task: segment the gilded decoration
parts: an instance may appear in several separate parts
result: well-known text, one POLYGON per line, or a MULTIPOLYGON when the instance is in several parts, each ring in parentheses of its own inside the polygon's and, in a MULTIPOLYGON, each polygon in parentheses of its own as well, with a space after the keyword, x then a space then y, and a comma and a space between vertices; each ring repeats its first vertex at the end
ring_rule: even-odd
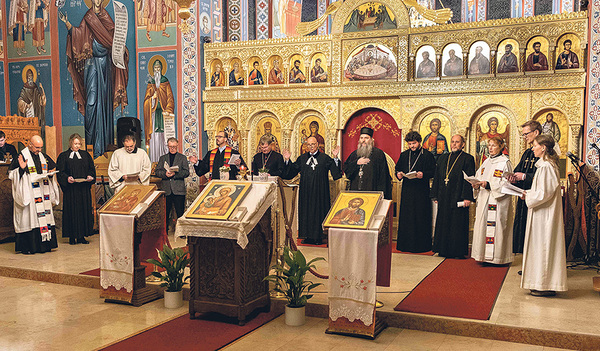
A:
POLYGON ((376 99, 378 100, 369 99, 367 100, 347 100, 341 101, 340 108, 340 129, 344 128, 351 117, 358 111, 367 108, 378 108, 388 113, 396 122, 399 128, 404 128, 401 120, 402 112, 402 103, 397 99, 376 99))
MULTIPOLYGON (((341 8, 333 15, 332 22, 332 28, 331 33, 335 34, 344 32, 344 27, 348 19, 354 11, 362 5, 373 1, 367 0, 347 0, 341 8)), ((395 17, 395 21, 398 28, 408 27, 410 22, 407 7, 400 1, 378 1, 387 8, 387 10, 392 12, 395 17)), ((357 33, 363 33, 362 31, 357 33)))
POLYGON ((556 91, 534 92, 532 93, 531 106, 531 110, 535 115, 540 111, 552 108, 554 108, 565 114, 568 124, 572 125, 577 124, 582 125, 583 107, 584 93, 584 89, 574 89, 572 90, 560 90, 556 91))

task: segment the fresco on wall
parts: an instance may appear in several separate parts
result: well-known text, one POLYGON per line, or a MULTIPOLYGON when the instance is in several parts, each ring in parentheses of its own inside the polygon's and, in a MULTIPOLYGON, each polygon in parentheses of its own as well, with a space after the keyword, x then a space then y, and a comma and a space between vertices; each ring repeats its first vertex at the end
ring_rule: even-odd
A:
POLYGON ((458 43, 449 44, 444 48, 442 56, 442 76, 454 77, 455 76, 463 76, 463 61, 462 59, 463 55, 462 48, 458 43))
POLYGON ((499 44, 497 51, 497 73, 510 73, 519 72, 519 45, 517 41, 513 39, 506 39, 499 44))
POLYGON ((525 71, 543 71, 548 70, 549 66, 547 57, 548 53, 548 41, 545 37, 538 36, 531 39, 528 44, 526 50, 528 54, 526 61, 525 67, 525 71))
POLYGON ((258 57, 254 56, 248 60, 248 85, 263 85, 265 82, 263 73, 264 73, 262 64, 262 60, 258 57))
POLYGON ((279 143, 281 139, 281 128, 280 123, 275 117, 271 116, 267 116, 260 119, 257 125, 255 133, 254 146, 255 151, 260 153, 259 146, 259 142, 262 136, 270 136, 272 141, 271 146, 273 151, 281 152, 279 143))
POLYGON ((298 83, 306 83, 307 79, 305 75, 307 71, 303 60, 301 55, 297 54, 291 57, 289 67, 290 67, 289 76, 289 84, 298 83))
POLYGON ((41 129, 42 137, 45 138, 45 126, 53 126, 52 113, 52 100, 51 96, 52 88, 52 82, 50 60, 41 60, 33 62, 21 62, 9 63, 9 85, 12 87, 10 91, 10 98, 11 114, 27 117, 38 117, 41 129))
POLYGON ((271 18, 272 22, 272 26, 273 38, 281 38, 298 36, 295 27, 303 20, 301 19, 302 13, 302 0, 272 0, 272 14, 271 18))
POLYGON ((268 85, 275 84, 281 84, 285 83, 285 70, 282 64, 282 58, 279 56, 271 56, 268 60, 269 73, 268 76, 268 85))
POLYGON ((137 29, 138 35, 138 47, 150 47, 176 45, 177 37, 177 7, 175 1, 171 0, 136 0, 137 29))
POLYGON ((216 59, 211 62, 211 67, 210 71, 211 73, 210 86, 213 87, 221 87, 226 85, 227 75, 224 70, 222 62, 220 60, 216 59))
POLYGON ((34 57, 40 55, 50 55, 49 28, 49 16, 50 0, 6 0, 6 13, 9 15, 6 17, 7 31, 7 50, 9 58, 26 57, 34 57))
POLYGON ((488 44, 484 41, 477 41, 471 45, 469 52, 469 62, 468 75, 475 75, 490 74, 490 49, 488 44))
POLYGON ((344 72, 344 81, 359 81, 382 80, 395 80, 397 77, 397 68, 396 57, 392 51, 386 46, 372 43, 368 43, 360 46, 353 50, 346 61, 344 72))
POLYGON ((328 81, 328 69, 326 57, 323 53, 318 53, 312 56, 311 63, 310 79, 312 83, 322 83, 328 81))
POLYGON ((510 138, 509 119, 503 114, 496 111, 492 111, 486 113, 480 117, 476 124, 476 166, 479 167, 484 160, 490 156, 488 145, 487 146, 488 140, 496 136, 500 136, 505 142, 504 154, 508 155, 508 150, 510 142, 510 138))
POLYGON ((575 35, 571 34, 567 34, 560 37, 556 49, 556 56, 557 58, 555 68, 556 70, 565 69, 569 69, 580 68, 579 56, 581 53, 581 47, 579 38, 575 35))
MULTIPOLYGON (((7 115, 5 99, 0 99, 0 115, 4 116, 7 115)), ((4 66, 2 62, 0 62, 0 82, 4 82, 5 77, 4 66)), ((5 97, 5 88, 4 84, 0 84, 0 96, 5 97)))
POLYGON ((216 130, 217 132, 222 131, 226 132, 228 134, 228 138, 227 143, 235 150, 240 151, 240 137, 236 122, 232 119, 228 117, 220 119, 217 123, 216 130))
POLYGON ((433 78, 437 76, 436 67, 436 56, 434 48, 429 45, 427 45, 420 48, 417 52, 415 60, 415 78, 433 78))
POLYGON ((177 137, 177 74, 176 65, 177 59, 175 50, 138 53, 139 64, 138 68, 139 76, 139 102, 140 118, 144 135, 145 144, 149 146, 148 151, 151 161, 157 162, 160 156, 167 153, 166 140, 170 137, 177 137))
POLYGON ((377 2, 367 2, 355 8, 346 20, 344 27, 344 32, 351 32, 372 30, 393 29, 397 28, 397 25, 395 17, 392 11, 387 8, 384 4, 377 2))
POLYGON ((325 140, 323 136, 325 129, 323 121, 319 117, 315 116, 309 116, 302 120, 299 127, 299 145, 300 155, 306 152, 308 152, 308 148, 306 144, 306 139, 312 136, 317 139, 319 151, 325 153, 325 140))
POLYGON ((559 160, 558 164, 559 168, 559 175, 562 179, 566 177, 566 165, 567 161, 566 156, 568 144, 568 125, 566 116, 560 111, 555 109, 545 110, 538 113, 533 119, 539 122, 542 126, 542 133, 553 137, 558 147, 554 147, 559 156, 559 160))
POLYGON ((115 143, 115 126, 117 118, 123 116, 137 116, 136 84, 129 84, 129 72, 136 72, 135 59, 129 57, 128 47, 135 47, 135 31, 125 31, 115 25, 115 6, 119 14, 127 15, 129 28, 134 28, 135 6, 134 2, 125 1, 121 3, 108 0, 85 0, 81 2, 71 2, 58 10, 59 24, 59 43, 61 87, 61 107, 63 119, 63 126, 84 126, 86 144, 93 146, 95 158, 105 152, 107 145, 115 143), (113 47, 114 33, 121 33, 126 40, 122 55, 112 55, 113 51, 118 52, 119 47, 113 47))
POLYGON ((203 36, 210 36, 211 28, 211 23, 210 17, 207 12, 202 12, 199 17, 200 31, 203 36))
POLYGON ((450 121, 446 115, 438 112, 427 114, 420 122, 418 130, 422 137, 422 144, 423 148, 431 152, 436 160, 441 155, 449 152, 449 141, 452 134, 450 121))

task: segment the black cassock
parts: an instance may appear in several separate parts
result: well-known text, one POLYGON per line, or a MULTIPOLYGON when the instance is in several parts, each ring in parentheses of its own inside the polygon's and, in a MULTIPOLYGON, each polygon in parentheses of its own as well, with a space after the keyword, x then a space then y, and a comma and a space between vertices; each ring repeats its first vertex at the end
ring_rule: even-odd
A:
POLYGON ((422 148, 415 151, 409 149, 401 153, 395 168, 395 172, 403 172, 406 174, 412 171, 423 172, 423 178, 408 179, 404 177, 402 181, 402 188, 398 227, 397 246, 397 250, 409 252, 426 252, 431 250, 432 246, 432 237, 431 233, 432 223, 432 208, 429 183, 430 179, 434 177, 436 168, 436 162, 432 153, 422 148))
POLYGON ((444 154, 439 157, 430 196, 438 201, 438 209, 435 228, 433 251, 444 257, 463 257, 468 254, 469 234, 469 207, 458 207, 457 203, 466 200, 474 201, 472 186, 464 179, 463 171, 469 176, 473 176, 475 172, 475 164, 473 156, 461 151, 448 154, 444 154), (445 181, 447 169, 451 169, 448 175, 448 182, 445 181))
MULTIPOLYGON (((518 198, 516 208, 513 229, 513 253, 523 253, 524 242, 528 208, 524 200, 518 198)), ((537 169, 535 165, 539 158, 535 157, 532 148, 525 150, 520 161, 514 169, 513 172, 521 172, 526 174, 524 181, 519 181, 514 184, 518 187, 527 190, 531 189, 533 178, 537 169)))
MULTIPOLYGON (((211 175, 211 179, 218 180, 220 179, 220 173, 219 168, 225 165, 224 164, 225 150, 222 152, 217 149, 213 163, 213 167, 211 175)), ((204 158, 197 163, 199 164, 194 165, 194 169, 197 175, 202 176, 208 172, 210 172, 210 157, 212 150, 211 150, 206 153, 204 158)), ((236 165, 229 165, 230 169, 230 179, 235 181, 239 170, 236 165)), ((232 149, 231 151, 231 155, 238 154, 240 153, 236 150, 232 149)), ((244 159, 240 155, 241 165, 245 165, 244 159)))
POLYGON ((344 164, 344 172, 350 181, 350 190, 369 191, 382 191, 385 199, 392 200, 392 189, 391 178, 385 154, 383 151, 373 146, 372 154, 369 156, 370 162, 363 166, 356 164, 359 158, 356 151, 352 152, 344 164))
POLYGON ((322 240, 322 223, 326 216, 331 206, 328 175, 330 171, 334 180, 341 178, 341 170, 340 165, 336 165, 335 161, 330 157, 324 153, 318 152, 314 155, 317 164, 312 166, 308 162, 311 156, 308 152, 298 157, 294 163, 289 162, 284 166, 283 179, 290 179, 300 173, 298 219, 299 237, 309 239, 307 240, 319 244, 322 240))
POLYGON ((257 153, 253 158, 252 163, 252 172, 254 175, 258 175, 258 170, 262 168, 266 168, 270 171, 267 172, 272 176, 276 176, 281 177, 283 173, 284 164, 284 160, 282 155, 275 151, 270 151, 267 155, 261 152, 257 153))
POLYGON ((57 170, 59 170, 57 177, 58 182, 63 192, 63 204, 62 237, 70 237, 70 242, 74 244, 76 240, 82 241, 85 237, 93 234, 93 215, 91 191, 91 187, 94 183, 96 178, 96 174, 93 160, 89 153, 79 149, 80 160, 75 153, 71 158, 72 150, 68 149, 60 154, 57 160, 57 170), (91 175, 94 180, 90 182, 72 183, 67 182, 69 175, 75 179, 86 178, 91 175))

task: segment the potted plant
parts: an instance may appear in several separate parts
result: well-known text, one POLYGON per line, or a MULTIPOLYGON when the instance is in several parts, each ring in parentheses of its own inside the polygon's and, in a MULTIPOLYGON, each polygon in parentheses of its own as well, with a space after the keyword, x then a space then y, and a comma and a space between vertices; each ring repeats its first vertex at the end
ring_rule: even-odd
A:
POLYGON ((190 278, 189 276, 184 278, 184 269, 190 263, 189 254, 190 253, 184 252, 183 248, 170 249, 165 243, 162 250, 158 251, 160 260, 153 259, 149 259, 146 261, 156 266, 165 270, 163 275, 159 272, 152 272, 152 275, 164 282, 159 285, 167 288, 164 293, 166 308, 177 308, 183 306, 183 295, 182 290, 184 281, 190 278))
POLYGON ((324 261, 324 257, 318 257, 307 262, 305 256, 299 251, 293 251, 288 247, 284 247, 283 258, 283 264, 277 263, 270 268, 276 272, 263 279, 275 283, 275 291, 283 293, 288 302, 285 309, 285 319, 287 325, 297 326, 305 324, 305 307, 308 299, 312 298, 310 291, 323 283, 314 283, 305 279, 305 275, 309 269, 315 268, 314 263, 318 261, 324 261))
POLYGON ((220 180, 229 180, 230 178, 230 173, 229 173, 231 169, 230 169, 229 165, 225 165, 219 168, 220 176, 220 180))
POLYGON ((268 180, 269 173, 269 169, 263 167, 258 170, 258 180, 263 182, 268 180))

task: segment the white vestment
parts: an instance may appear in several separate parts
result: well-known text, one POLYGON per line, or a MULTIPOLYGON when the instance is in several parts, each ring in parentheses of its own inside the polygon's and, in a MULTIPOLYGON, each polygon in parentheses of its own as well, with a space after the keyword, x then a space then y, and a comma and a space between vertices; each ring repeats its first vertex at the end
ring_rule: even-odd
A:
POLYGON ((567 291, 567 285, 565 241, 561 193, 558 171, 552 164, 544 159, 539 159, 535 165, 537 169, 533 181, 532 188, 526 192, 525 200, 528 207, 528 211, 523 256, 521 288, 537 290, 567 291))
MULTIPOLYGON (((39 185, 47 188, 46 192, 48 193, 50 201, 52 205, 58 205, 60 197, 56 175, 49 179, 42 174, 32 173, 25 173, 21 177, 19 172, 20 168, 16 168, 9 172, 9 178, 12 182, 12 190, 14 202, 14 207, 13 220, 16 233, 24 233, 40 227, 36 205, 34 191, 32 183, 37 182, 42 183, 44 179, 48 179, 48 185, 39 185)), ((49 207, 50 214, 45 216, 46 224, 50 226, 55 225, 54 216, 51 206, 49 207)), ((45 163, 44 156, 40 153, 40 160, 45 163)), ((24 148, 23 154, 29 153, 24 148)), ((47 174, 47 169, 42 172, 47 174)))
POLYGON ((480 262, 486 262, 496 264, 505 264, 513 261, 512 247, 513 237, 513 228, 512 223, 508 224, 508 214, 511 202, 510 196, 500 192, 504 180, 503 176, 505 172, 512 172, 512 167, 509 159, 505 154, 492 158, 487 158, 480 167, 475 175, 479 180, 488 182, 490 189, 481 188, 473 192, 476 200, 476 215, 474 227, 471 257, 480 262))
POLYGON ((147 154, 144 150, 137 148, 135 152, 129 153, 123 148, 115 150, 109 162, 108 172, 110 184, 110 187, 116 189, 117 192, 127 185, 149 185, 149 182, 151 170, 151 163, 147 154), (130 180, 118 181, 125 175, 129 175, 139 173, 139 177, 134 180, 130 180))

